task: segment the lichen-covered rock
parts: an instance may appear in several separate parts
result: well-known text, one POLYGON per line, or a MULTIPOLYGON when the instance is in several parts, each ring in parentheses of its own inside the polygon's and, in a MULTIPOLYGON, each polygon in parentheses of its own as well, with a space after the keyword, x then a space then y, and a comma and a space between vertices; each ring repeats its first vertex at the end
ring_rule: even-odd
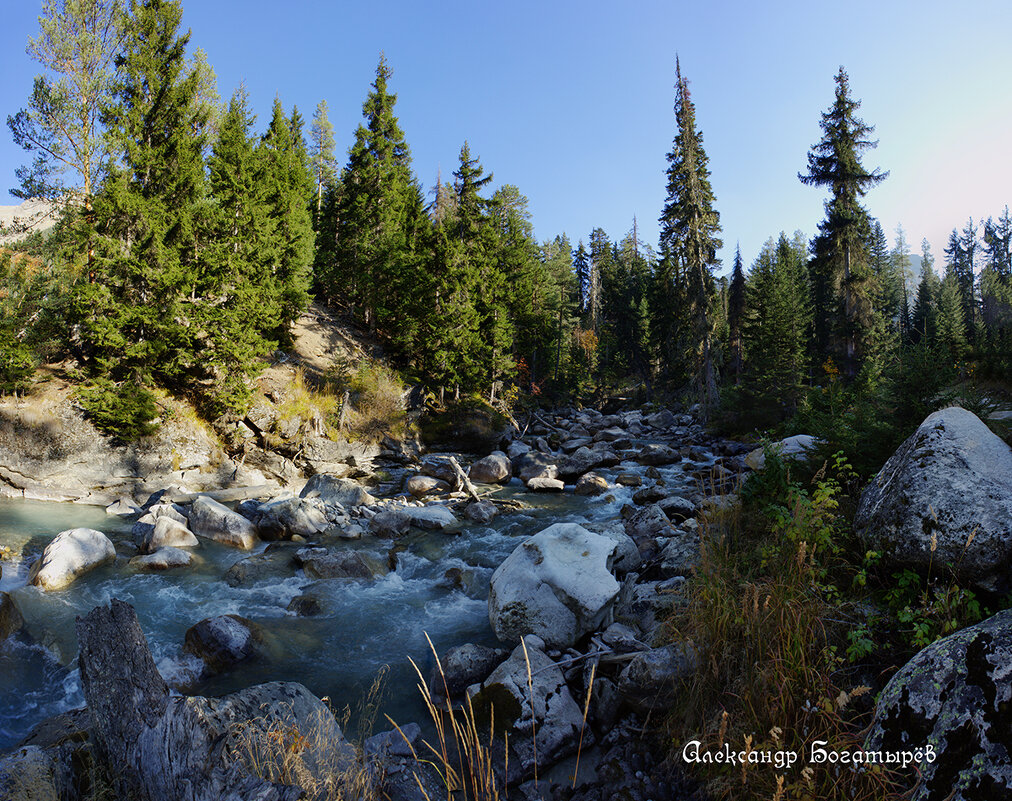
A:
POLYGON ((472 701, 477 710, 494 709, 495 720, 508 728, 509 755, 508 760, 511 781, 532 776, 536 768, 540 770, 575 752, 579 746, 582 729, 584 748, 593 745, 594 737, 589 727, 584 729, 581 709, 570 693, 561 669, 537 646, 536 638, 529 638, 526 645, 518 645, 507 659, 493 671, 472 701))
POLYGON ((493 573, 488 602, 490 623, 501 642, 512 643, 528 634, 537 634, 551 647, 569 647, 585 634, 610 623, 611 608, 621 588, 612 570, 622 545, 613 538, 591 532, 576 523, 557 523, 534 535, 520 544, 493 573))
POLYGON ((113 544, 105 534, 94 529, 79 528, 60 532, 46 547, 42 555, 33 565, 29 574, 30 583, 47 591, 60 589, 69 585, 79 576, 99 566, 115 560, 116 552, 113 544))
POLYGON ((257 541, 254 524, 246 518, 207 496, 200 496, 193 501, 189 517, 190 528, 194 534, 230 546, 248 550, 253 548, 257 541))
POLYGON ((901 445, 863 492, 853 525, 868 548, 881 551, 888 563, 915 569, 952 564, 961 580, 992 590, 1005 591, 1012 585, 1012 450, 972 413, 954 406, 929 415, 918 429, 901 445))
POLYGON ((500 451, 494 451, 488 456, 473 463, 470 468, 468 475, 471 480, 478 483, 495 484, 508 482, 512 474, 512 466, 509 458, 500 451))
POLYGON ((1012 732, 1009 727, 1008 710, 1012 700, 1012 610, 1006 610, 980 623, 939 640, 916 654, 889 682, 879 697, 872 728, 864 746, 869 750, 889 752, 912 751, 930 746, 937 758, 919 764, 921 777, 911 801, 969 801, 975 799, 1012 797, 1012 732))
POLYGON ((59 801, 60 797, 58 775, 59 769, 51 756, 37 746, 27 746, 0 757, 0 797, 14 801, 59 801))

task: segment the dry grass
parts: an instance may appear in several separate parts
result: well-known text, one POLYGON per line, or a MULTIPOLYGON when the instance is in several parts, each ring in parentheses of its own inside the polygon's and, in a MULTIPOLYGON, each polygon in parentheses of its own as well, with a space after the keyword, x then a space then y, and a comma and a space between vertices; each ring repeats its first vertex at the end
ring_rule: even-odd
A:
POLYGON ((701 561, 690 583, 689 604, 675 612, 667 632, 673 641, 690 639, 703 647, 699 667, 669 725, 676 760, 685 742, 701 740, 703 750, 716 751, 728 744, 734 751, 795 751, 800 756, 792 768, 779 770, 770 765, 698 765, 711 797, 742 799, 851 799, 880 801, 899 797, 899 776, 879 765, 856 768, 846 765, 807 765, 807 755, 814 740, 826 741, 828 750, 861 750, 869 712, 858 712, 851 701, 869 693, 866 686, 842 686, 842 637, 836 623, 843 614, 826 582, 824 564, 833 557, 831 537, 836 519, 835 494, 821 483, 818 490, 797 496, 783 507, 781 516, 757 522, 754 511, 743 512, 740 505, 701 517, 701 561))

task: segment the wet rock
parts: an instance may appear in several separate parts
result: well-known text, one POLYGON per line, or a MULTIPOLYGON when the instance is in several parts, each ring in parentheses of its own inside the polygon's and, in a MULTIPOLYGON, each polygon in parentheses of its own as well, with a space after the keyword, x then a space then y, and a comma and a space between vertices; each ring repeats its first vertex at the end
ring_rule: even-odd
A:
POLYGON ((482 524, 487 524, 497 516, 498 510, 494 504, 486 501, 476 501, 469 504, 464 511, 464 516, 471 521, 482 524))
POLYGON ((903 443, 864 490, 854 521, 855 530, 868 548, 882 552, 886 563, 926 571, 929 565, 953 565, 960 579, 993 591, 1006 591, 1012 583, 1012 450, 972 413, 954 406, 929 415, 918 429, 903 443))
POLYGON ((29 574, 29 582, 45 591, 56 590, 68 586, 79 576, 99 566, 115 560, 116 556, 115 547, 106 535, 93 529, 79 528, 60 532, 46 547, 42 555, 33 565, 29 574))
POLYGON ((421 498, 430 494, 442 494, 450 491, 450 485, 444 481, 430 476, 420 475, 415 475, 408 478, 405 484, 405 490, 415 498, 421 498))
POLYGON ((544 476, 538 476, 527 480, 527 489, 534 492, 563 492, 565 488, 564 482, 558 479, 544 476))
POLYGON ((865 748, 872 751, 898 752, 933 747, 937 759, 919 764, 921 778, 912 797, 916 801, 966 801, 983 798, 1004 798, 1012 796, 1012 762, 1007 711, 1012 702, 1012 686, 1008 679, 1012 656, 1012 610, 1006 610, 976 625, 943 638, 919 652, 889 681, 879 698, 865 748))
POLYGON ((608 491, 609 487, 607 480, 601 476, 595 473, 587 473, 578 480, 575 487, 575 494, 585 496, 596 496, 604 493, 608 491))
POLYGON ((522 455, 519 460, 513 463, 513 471, 525 484, 532 478, 541 477, 557 478, 557 467, 547 455, 532 452, 522 455))
MULTIPOLYGON (((792 459, 803 461, 808 461, 811 454, 823 441, 810 435, 800 434, 770 444, 772 448, 785 460, 792 459)), ((765 454, 763 448, 757 448, 747 454, 745 464, 750 468, 757 471, 765 468, 765 454)))
POLYGON ((332 551, 322 548, 302 548, 296 554, 296 559, 301 565, 307 577, 317 579, 351 578, 356 579, 371 579, 374 573, 358 551, 332 551))
POLYGON ((289 539, 293 536, 312 537, 326 530, 330 524, 324 502, 319 498, 290 497, 277 499, 260 505, 253 520, 259 535, 262 539, 272 541, 289 539))
POLYGON ((483 682, 508 655, 507 651, 469 643, 448 650, 440 659, 441 672, 434 667, 429 676, 429 692, 434 698, 459 697, 469 686, 483 682))
POLYGON ((572 645, 585 634, 610 623, 611 607, 621 588, 613 572, 613 565, 621 545, 607 536, 591 532, 579 525, 562 523, 553 525, 524 541, 493 573, 489 596, 489 620, 498 638, 508 644, 527 634, 537 634, 551 647, 564 648, 572 645))
POLYGON ((512 466, 509 458, 500 451, 495 451, 488 456, 473 463, 470 468, 468 474, 471 481, 488 484, 506 483, 510 480, 512 473, 512 466))
POLYGON ((136 545, 142 554, 152 554, 160 549, 168 547, 177 548, 190 548, 199 546, 198 540, 186 525, 169 516, 165 515, 154 518, 154 525, 145 525, 141 522, 151 514, 148 513, 138 521, 134 528, 136 545))
POLYGON ((376 536, 392 538, 396 538, 406 533, 411 525, 411 518, 403 509, 381 511, 373 516, 369 522, 369 531, 376 536))
POLYGON ((665 445, 650 444, 643 447, 637 456, 637 461, 641 464, 649 466, 661 466, 680 462, 682 457, 677 451, 665 445))
POLYGON ((630 487, 639 487, 642 483, 642 477, 637 474, 631 473, 620 473, 616 478, 616 482, 618 485, 630 487))
POLYGON ((0 644, 8 637, 22 628, 24 624, 24 620, 20 612, 9 594, 5 592, 0 592, 0 644))
POLYGON ((540 770, 575 752, 579 744, 582 730, 584 747, 590 747, 595 739, 589 727, 584 729, 581 709, 570 693, 561 670, 531 639, 525 647, 517 645, 508 659, 496 668, 484 683, 481 690, 471 701, 480 710, 494 709, 496 720, 508 727, 510 781, 534 775, 535 766, 540 770), (530 676, 533 685, 527 684, 530 676))
POLYGON ((411 524, 420 528, 432 530, 443 530, 456 528, 459 522, 450 510, 444 506, 431 505, 423 507, 409 507, 404 510, 411 524))
POLYGON ((285 609, 299 616, 308 617, 312 617, 319 616, 324 611, 320 599, 312 595, 304 594, 293 597, 285 609))
POLYGON ((77 623, 81 680, 89 712, 91 742, 101 766, 113 780, 116 797, 141 801, 163 801, 170 798, 185 801, 294 801, 305 796, 304 790, 290 784, 274 783, 252 772, 256 761, 260 775, 293 777, 305 787, 325 788, 354 764, 355 755, 327 707, 300 684, 280 681, 257 686, 220 698, 170 696, 169 689, 157 671, 132 607, 114 599, 110 607, 98 607, 77 623), (299 742, 287 740, 297 731, 299 742))
POLYGON ((308 498, 319 498, 328 506, 337 504, 347 508, 358 506, 367 506, 375 503, 375 499, 359 484, 353 480, 326 474, 318 474, 311 477, 301 492, 299 497, 308 498))
POLYGON ((598 467, 617 463, 618 459, 616 455, 609 451, 598 451, 586 447, 582 447, 561 460, 558 465, 558 477, 564 480, 573 481, 582 475, 598 467))
POLYGON ((192 504, 189 519, 190 527, 194 534, 230 546, 248 550, 254 547, 257 541, 254 524, 249 520, 207 496, 199 496, 192 504))
POLYGON ((243 662, 262 657, 265 653, 265 641, 261 627, 252 621, 235 614, 228 614, 205 619, 191 627, 185 632, 184 650, 201 659, 209 673, 222 673, 243 662))
POLYGON ((635 504, 640 505, 646 505, 653 504, 667 497, 669 492, 663 485, 652 485, 654 486, 644 488, 635 492, 632 499, 635 504))
POLYGON ((193 554, 180 548, 169 546, 164 546, 149 554, 132 558, 128 565, 136 570, 155 571, 163 571, 176 568, 190 566, 194 560, 193 554))
POLYGON ((231 587, 248 587, 266 580, 279 581, 294 575, 294 568, 291 553, 272 551, 243 558, 234 563, 225 573, 224 580, 231 587))
POLYGON ((618 688, 623 697, 639 711, 647 712, 652 710, 663 709, 673 701, 678 683, 691 677, 696 670, 698 657, 691 644, 678 643, 640 653, 623 669, 619 677, 618 688))

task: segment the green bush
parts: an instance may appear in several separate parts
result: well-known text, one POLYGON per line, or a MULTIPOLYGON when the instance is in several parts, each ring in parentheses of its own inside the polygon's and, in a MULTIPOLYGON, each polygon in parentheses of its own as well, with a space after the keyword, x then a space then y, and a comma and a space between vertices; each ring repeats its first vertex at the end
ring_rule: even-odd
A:
POLYGON ((137 383, 130 381, 117 384, 108 379, 97 378, 77 388, 77 397, 88 417, 98 429, 117 439, 129 442, 154 433, 158 427, 156 420, 159 414, 154 395, 148 389, 137 383))

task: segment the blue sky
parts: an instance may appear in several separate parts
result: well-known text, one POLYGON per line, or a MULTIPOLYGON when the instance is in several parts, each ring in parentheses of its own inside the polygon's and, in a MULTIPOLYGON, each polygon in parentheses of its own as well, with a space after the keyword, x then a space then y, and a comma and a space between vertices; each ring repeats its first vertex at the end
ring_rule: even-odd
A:
MULTIPOLYGON (((262 128, 275 94, 309 118, 321 98, 328 102, 342 163, 382 50, 394 72, 390 88, 398 94, 397 112, 423 186, 430 190, 439 169, 449 179, 465 138, 498 184, 513 183, 526 195, 539 240, 566 232, 574 244, 599 225, 614 239, 623 237, 637 216, 641 238, 655 244, 665 191, 665 157, 674 134, 673 89, 676 53, 690 83, 723 227, 725 272, 738 241, 748 265, 768 237, 798 229, 811 236, 823 214, 824 191, 798 182, 808 149, 820 138, 819 118, 833 100, 833 77, 841 64, 847 69, 863 120, 875 126, 880 146, 866 155, 865 165, 890 171, 890 177, 865 199, 891 239, 900 223, 915 253, 926 236, 938 258, 951 228, 998 213, 1012 201, 1012 47, 1012 4, 1004 0, 969 0, 963 3, 853 0, 845 2, 516 2, 310 2, 306 0, 187 0, 183 22, 193 30, 191 44, 205 49, 225 99, 244 80, 262 128)), ((24 53, 27 37, 36 33, 41 0, 5 0, 0 38, 0 112, 11 115, 26 103, 37 66, 24 53)), ((0 204, 17 202, 5 193, 15 182, 14 169, 27 161, 4 130, 0 135, 0 204)))

